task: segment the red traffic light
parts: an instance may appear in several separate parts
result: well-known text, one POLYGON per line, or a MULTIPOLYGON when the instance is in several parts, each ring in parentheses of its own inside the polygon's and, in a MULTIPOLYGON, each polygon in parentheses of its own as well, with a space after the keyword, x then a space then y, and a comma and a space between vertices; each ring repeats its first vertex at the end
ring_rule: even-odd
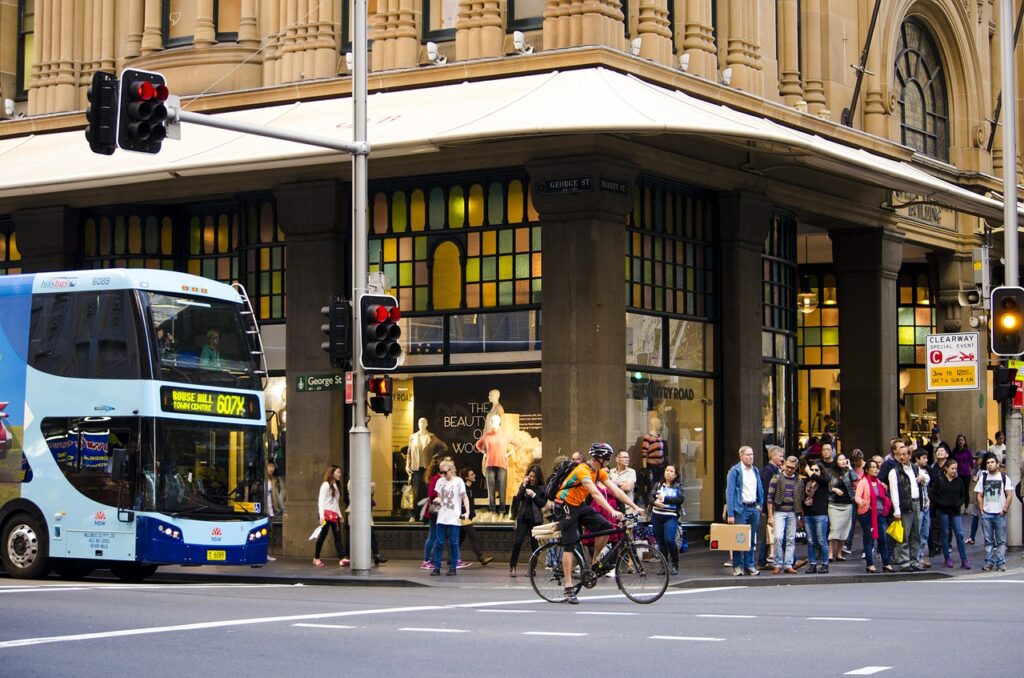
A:
POLYGON ((389 317, 389 311, 387 307, 382 305, 378 305, 372 309, 374 316, 374 322, 380 323, 385 322, 389 317))

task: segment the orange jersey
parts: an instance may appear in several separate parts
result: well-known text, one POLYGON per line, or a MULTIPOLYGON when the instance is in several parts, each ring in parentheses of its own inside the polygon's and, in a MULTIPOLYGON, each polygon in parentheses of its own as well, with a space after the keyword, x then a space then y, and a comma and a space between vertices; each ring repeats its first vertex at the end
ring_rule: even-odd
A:
POLYGON ((557 494, 557 500, 562 501, 571 506, 581 506, 590 494, 589 490, 584 486, 584 480, 589 477, 595 484, 609 480, 606 468, 600 468, 595 479, 594 473, 589 464, 584 462, 579 464, 566 478, 563 482, 557 494))

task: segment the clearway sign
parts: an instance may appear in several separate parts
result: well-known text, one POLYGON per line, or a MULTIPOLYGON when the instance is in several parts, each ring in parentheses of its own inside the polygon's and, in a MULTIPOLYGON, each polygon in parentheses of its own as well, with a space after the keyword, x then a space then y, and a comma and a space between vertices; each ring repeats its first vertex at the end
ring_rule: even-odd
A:
POLYGON ((980 388, 980 370, 979 366, 980 350, 979 333, 957 333, 927 335, 926 341, 927 355, 927 391, 976 390, 980 388))

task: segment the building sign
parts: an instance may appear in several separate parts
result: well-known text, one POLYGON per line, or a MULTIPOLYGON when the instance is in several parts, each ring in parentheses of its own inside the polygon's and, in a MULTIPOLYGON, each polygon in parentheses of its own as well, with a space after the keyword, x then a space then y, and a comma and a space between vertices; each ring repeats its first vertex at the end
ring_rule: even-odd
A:
POLYGON ((298 375, 296 379, 296 390, 300 393, 308 392, 341 391, 346 389, 346 374, 341 374, 325 373, 323 374, 306 374, 298 375))
POLYGON ((557 179, 540 180, 535 182, 534 187, 536 192, 542 194, 590 192, 592 189, 592 182, 591 177, 572 177, 557 179))
POLYGON ((927 356, 927 391, 972 390, 980 389, 980 373, 979 364, 980 346, 978 333, 928 334, 926 338, 927 356))
POLYGON ((182 414, 217 416, 244 419, 261 419, 264 415, 259 406, 259 400, 255 395, 201 390, 168 386, 163 386, 160 391, 161 411, 182 414))
POLYGON ((953 230, 957 229, 956 214, 953 210, 938 205, 921 202, 922 196, 897 191, 893 191, 893 198, 894 204, 907 206, 897 208, 897 213, 907 219, 946 229, 953 230))
POLYGON ((624 195, 628 195, 630 191, 630 187, 628 183, 602 177, 599 184, 602 191, 616 193, 624 195))

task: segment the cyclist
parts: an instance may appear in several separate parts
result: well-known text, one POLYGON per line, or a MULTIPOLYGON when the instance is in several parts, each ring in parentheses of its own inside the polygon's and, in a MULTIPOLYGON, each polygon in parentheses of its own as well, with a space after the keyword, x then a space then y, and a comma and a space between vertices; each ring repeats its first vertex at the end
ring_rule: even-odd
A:
MULTIPOLYGON (((573 563, 572 547, 580 540, 580 525, 593 532, 614 529, 591 505, 591 501, 595 501, 601 506, 617 521, 622 520, 623 514, 611 506, 597 487, 598 481, 623 504, 631 507, 639 513, 641 509, 616 485, 610 480, 604 465, 614 453, 612 447, 605 443, 594 443, 589 450, 590 458, 587 462, 581 462, 564 480, 554 498, 555 510, 562 536, 561 543, 565 548, 563 555, 563 566, 565 603, 578 604, 573 585, 571 572, 573 563)), ((596 562, 598 556, 608 541, 609 535, 595 537, 591 562, 596 562)))

